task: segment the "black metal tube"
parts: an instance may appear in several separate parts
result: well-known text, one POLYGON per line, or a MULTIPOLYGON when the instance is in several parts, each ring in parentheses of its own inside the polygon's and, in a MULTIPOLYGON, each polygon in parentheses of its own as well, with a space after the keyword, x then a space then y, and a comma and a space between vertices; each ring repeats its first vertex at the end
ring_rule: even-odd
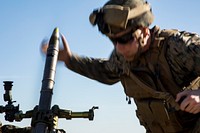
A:
POLYGON ((50 39, 46 57, 46 61, 45 65, 43 78, 42 83, 40 99, 39 103, 38 112, 42 112, 42 114, 38 114, 43 118, 37 118, 38 122, 37 122, 35 127, 34 130, 31 130, 35 133, 46 133, 48 126, 48 125, 44 120, 42 115, 48 114, 49 110, 50 112, 52 97, 53 93, 54 81, 56 70, 57 61, 58 57, 59 49, 59 29, 57 28, 55 28, 50 39))

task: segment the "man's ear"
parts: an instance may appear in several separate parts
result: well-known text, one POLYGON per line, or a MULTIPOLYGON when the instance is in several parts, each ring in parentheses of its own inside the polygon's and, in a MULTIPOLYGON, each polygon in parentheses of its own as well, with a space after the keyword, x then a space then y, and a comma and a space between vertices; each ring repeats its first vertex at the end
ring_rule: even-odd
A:
MULTIPOLYGON (((149 39, 150 36, 150 31, 149 28, 146 27, 141 27, 139 30, 140 31, 140 35, 136 37, 138 38, 138 41, 140 42, 140 44, 142 47, 145 47, 149 39)), ((138 35, 138 34, 137 35, 138 35)))
POLYGON ((142 38, 140 37, 144 38, 145 38, 145 37, 150 35, 150 31, 148 27, 140 27, 137 31, 136 29, 136 33, 135 31, 134 33, 137 39, 138 38, 142 38), (141 35, 142 35, 142 36, 141 37, 141 35))

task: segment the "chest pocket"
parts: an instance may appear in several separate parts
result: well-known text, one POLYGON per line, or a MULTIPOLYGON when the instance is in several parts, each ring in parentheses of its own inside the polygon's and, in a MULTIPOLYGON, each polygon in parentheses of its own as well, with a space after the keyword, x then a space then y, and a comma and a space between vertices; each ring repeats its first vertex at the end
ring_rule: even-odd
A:
POLYGON ((140 86, 137 82, 138 81, 133 80, 130 76, 124 75, 122 76, 121 77, 121 81, 123 82, 121 82, 124 88, 124 90, 127 96, 132 97, 137 99, 144 98, 148 98, 152 97, 152 94, 149 93, 144 90, 144 88, 140 86))

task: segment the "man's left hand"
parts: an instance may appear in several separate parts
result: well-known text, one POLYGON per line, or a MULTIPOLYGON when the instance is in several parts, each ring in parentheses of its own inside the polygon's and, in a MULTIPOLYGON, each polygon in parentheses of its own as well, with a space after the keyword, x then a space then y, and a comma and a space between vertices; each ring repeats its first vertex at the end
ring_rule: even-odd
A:
POLYGON ((176 97, 176 102, 180 102, 178 101, 183 97, 185 97, 185 99, 183 99, 183 100, 180 104, 180 108, 183 112, 184 111, 191 113, 196 114, 200 112, 200 90, 185 90, 185 91, 178 93, 176 97))

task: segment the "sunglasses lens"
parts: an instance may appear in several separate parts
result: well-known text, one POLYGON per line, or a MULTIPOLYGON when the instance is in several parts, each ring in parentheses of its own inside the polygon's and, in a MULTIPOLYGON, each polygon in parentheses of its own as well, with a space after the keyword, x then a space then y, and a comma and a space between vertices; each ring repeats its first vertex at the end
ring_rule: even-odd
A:
POLYGON ((131 41, 135 39, 134 38, 132 34, 132 32, 129 33, 117 38, 110 38, 110 39, 114 44, 118 43, 124 45, 122 44, 126 44, 131 41))

